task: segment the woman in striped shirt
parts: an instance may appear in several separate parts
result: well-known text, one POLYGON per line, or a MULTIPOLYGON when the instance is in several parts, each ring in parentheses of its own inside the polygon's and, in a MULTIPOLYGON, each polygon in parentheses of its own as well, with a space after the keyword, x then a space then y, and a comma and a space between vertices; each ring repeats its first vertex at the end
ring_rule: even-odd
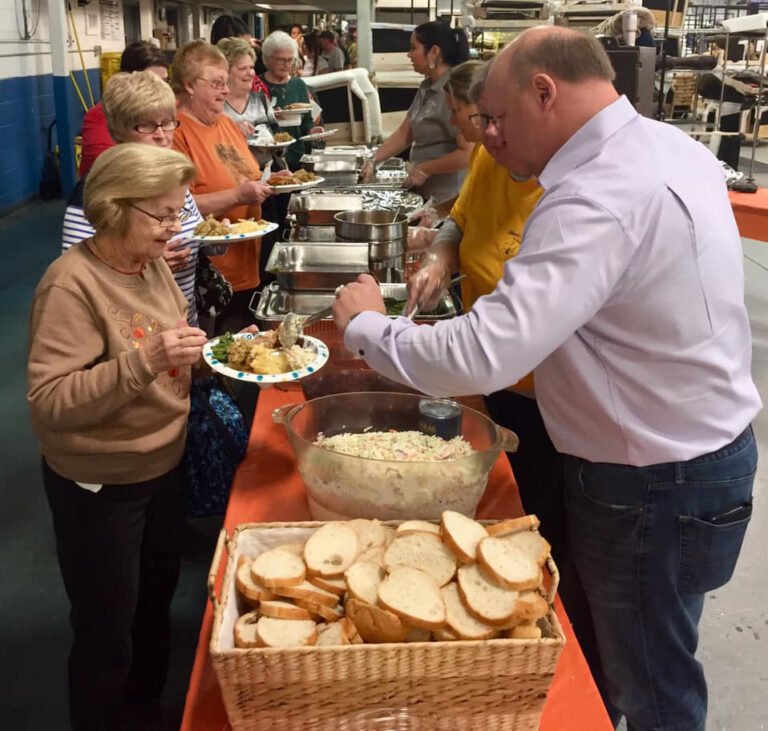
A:
MULTIPOLYGON (((104 92, 103 105, 110 133, 116 142, 135 142, 170 148, 175 130, 178 126, 175 97, 170 87, 150 71, 117 74, 110 79, 104 92)), ((189 190, 186 190, 184 209, 189 213, 182 223, 181 235, 169 243, 164 253, 164 257, 174 275, 175 280, 189 304, 188 321, 191 326, 198 326, 198 316, 195 300, 195 275, 200 243, 193 238, 193 231, 203 218, 189 190)), ((63 221, 63 250, 95 234, 83 211, 83 192, 85 179, 81 179, 70 197, 63 221)), ((227 246, 207 246, 202 249, 204 253, 214 255, 223 254, 227 246)))

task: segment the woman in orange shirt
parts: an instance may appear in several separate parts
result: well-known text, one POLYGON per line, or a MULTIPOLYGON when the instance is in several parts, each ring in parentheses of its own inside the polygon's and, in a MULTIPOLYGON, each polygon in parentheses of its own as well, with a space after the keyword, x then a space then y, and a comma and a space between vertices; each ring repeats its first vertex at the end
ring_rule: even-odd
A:
MULTIPOLYGON (((271 187, 261 181, 260 169, 238 127, 223 111, 229 88, 229 66, 222 53, 206 41, 198 40, 185 45, 177 53, 172 66, 174 89, 179 100, 178 117, 180 124, 173 141, 173 147, 184 154, 195 163, 197 174, 191 189, 201 213, 235 221, 242 218, 261 218, 261 203, 274 193, 271 187)), ((210 259, 234 287, 234 295, 226 311, 217 318, 216 332, 238 331, 252 322, 248 307, 253 291, 259 284, 260 238, 231 243, 227 253, 210 259)))

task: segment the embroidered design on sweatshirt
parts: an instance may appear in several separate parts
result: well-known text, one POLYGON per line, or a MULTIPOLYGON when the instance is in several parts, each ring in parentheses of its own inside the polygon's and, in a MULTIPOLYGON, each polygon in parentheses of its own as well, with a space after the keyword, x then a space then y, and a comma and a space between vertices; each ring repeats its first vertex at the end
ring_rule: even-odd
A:
POLYGON ((143 340, 148 337, 158 333, 163 329, 157 320, 141 313, 131 312, 113 305, 109 305, 108 310, 109 317, 120 324, 120 332, 123 337, 130 341, 132 348, 137 349, 143 347, 143 340))

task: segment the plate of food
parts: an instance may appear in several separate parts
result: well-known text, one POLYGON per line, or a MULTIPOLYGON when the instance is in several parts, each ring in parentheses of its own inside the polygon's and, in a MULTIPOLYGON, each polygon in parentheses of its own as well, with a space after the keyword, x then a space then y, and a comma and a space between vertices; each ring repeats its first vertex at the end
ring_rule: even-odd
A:
POLYGON ((236 380, 265 384, 270 384, 295 381, 316 372, 325 365, 329 357, 329 352, 326 344, 316 338, 304 334, 297 344, 287 350, 280 345, 277 329, 264 332, 252 333, 225 334, 208 342, 203 348, 203 359, 214 371, 236 380))
POLYGON ((312 104, 308 102, 298 102, 294 103, 291 103, 281 107, 279 111, 285 112, 296 113, 307 113, 312 111, 312 104))
POLYGON ((299 141, 317 141, 326 139, 334 135, 338 132, 338 129, 331 129, 329 130, 325 130, 321 132, 312 133, 299 137, 299 141))
POLYGON ((270 177, 268 182, 270 186, 280 193, 292 192, 312 187, 324 182, 324 178, 318 176, 311 172, 304 170, 299 170, 294 173, 270 177))
POLYGON ((249 146, 267 149, 282 149, 290 146, 296 141, 294 137, 288 133, 284 132, 279 132, 270 137, 252 137, 248 138, 248 142, 249 146))
POLYGON ((220 221, 209 215, 205 220, 196 226, 193 235, 196 240, 207 243, 221 243, 258 238, 263 236, 279 228, 278 224, 264 220, 242 219, 234 223, 225 218, 220 221))

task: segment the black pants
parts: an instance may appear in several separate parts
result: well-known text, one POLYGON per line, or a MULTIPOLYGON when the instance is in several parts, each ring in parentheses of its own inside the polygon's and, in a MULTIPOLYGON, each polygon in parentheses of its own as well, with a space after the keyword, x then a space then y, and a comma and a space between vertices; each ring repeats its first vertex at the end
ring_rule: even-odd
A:
POLYGON ((551 544, 553 556, 558 565, 565 564, 566 555, 566 527, 564 505, 564 483, 563 458, 556 450, 550 439, 543 422, 536 400, 504 389, 485 397, 486 406, 492 419, 501 426, 511 429, 518 435, 520 442, 518 452, 507 453, 519 490, 521 500, 526 513, 537 515, 541 523, 540 531, 551 544))
POLYGON ((134 484, 105 485, 95 494, 58 475, 43 461, 44 484, 53 517, 59 564, 71 607, 70 620, 74 637, 69 660, 69 687, 70 715, 74 729, 140 729, 143 721, 159 716, 161 695, 166 679, 170 649, 170 607, 180 571, 179 532, 181 521, 181 471, 179 467, 155 479, 134 484))

